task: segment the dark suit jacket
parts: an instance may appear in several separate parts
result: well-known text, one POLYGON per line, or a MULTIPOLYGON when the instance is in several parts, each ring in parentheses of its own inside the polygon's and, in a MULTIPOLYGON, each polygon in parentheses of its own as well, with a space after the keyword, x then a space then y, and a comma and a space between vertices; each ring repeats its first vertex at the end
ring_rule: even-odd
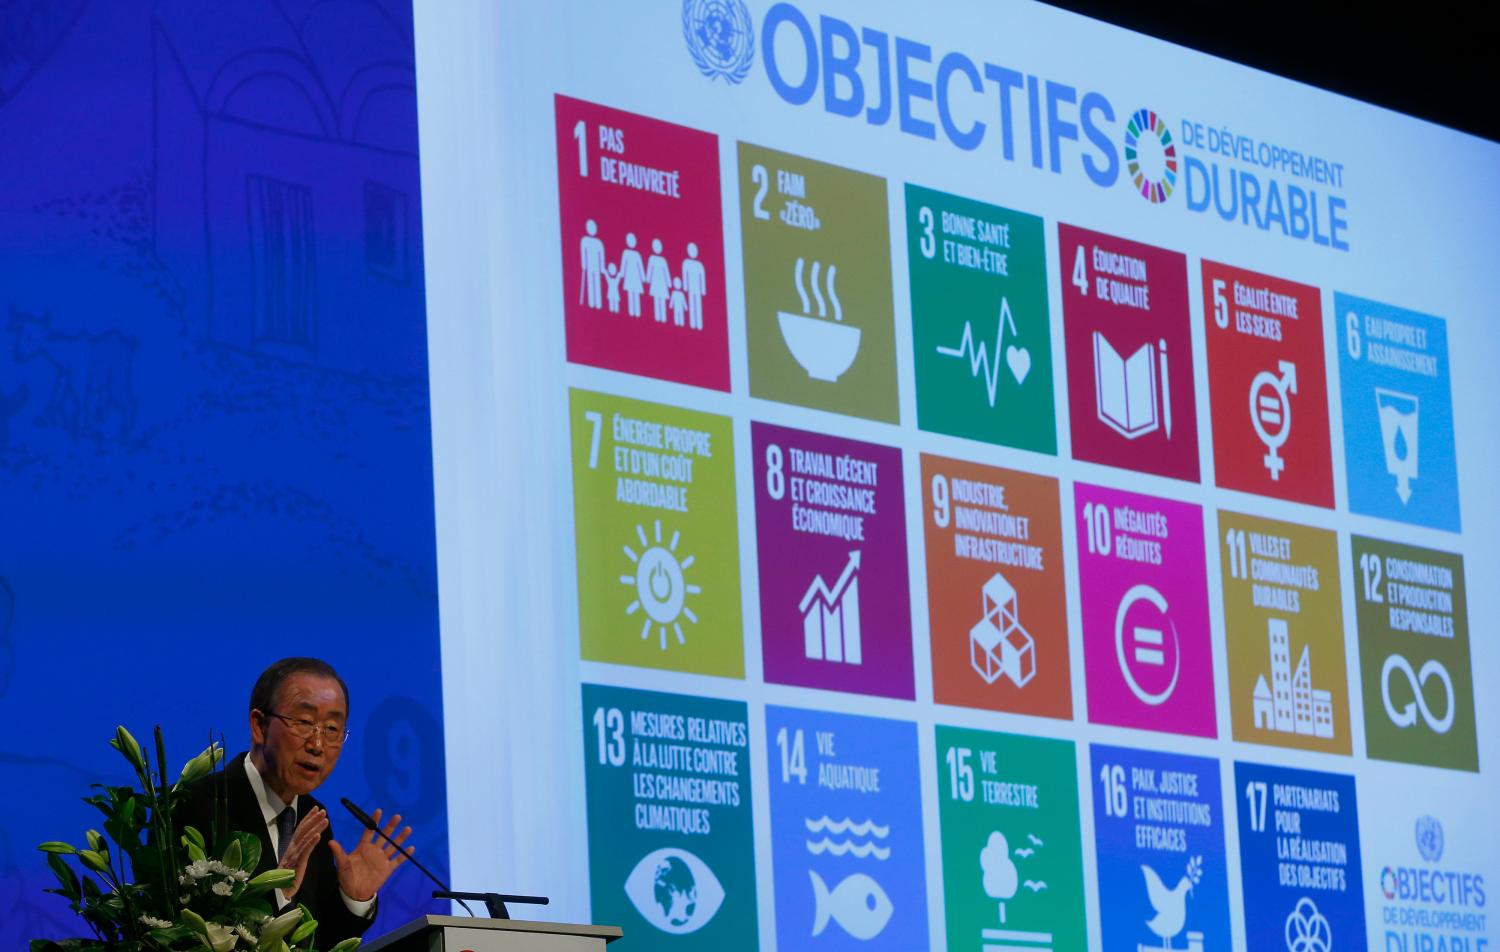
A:
MULTIPOLYGON (((231 832, 244 832, 257 835, 263 850, 253 875, 272 869, 277 863, 260 805, 246 773, 245 762, 247 754, 241 753, 223 770, 199 781, 188 789, 185 801, 178 805, 176 819, 179 829, 189 824, 199 830, 213 847, 215 802, 227 795, 227 829, 221 816, 217 835, 221 839, 231 832)), ((331 847, 332 831, 326 828, 310 857, 302 884, 293 902, 305 904, 319 924, 316 934, 318 948, 329 948, 346 938, 362 935, 373 921, 352 914, 342 899, 331 847)), ((298 821, 321 804, 308 794, 298 797, 298 821)))

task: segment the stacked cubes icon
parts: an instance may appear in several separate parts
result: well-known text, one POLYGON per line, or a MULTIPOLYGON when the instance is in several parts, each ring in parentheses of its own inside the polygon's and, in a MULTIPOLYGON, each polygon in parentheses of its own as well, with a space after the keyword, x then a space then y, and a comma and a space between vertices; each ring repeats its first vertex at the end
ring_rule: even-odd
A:
POLYGON ((995 573, 982 587, 983 618, 970 629, 969 636, 971 666, 989 684, 994 684, 1003 674, 1017 687, 1024 687, 1036 674, 1035 641, 1020 623, 1017 592, 1001 573, 995 573))

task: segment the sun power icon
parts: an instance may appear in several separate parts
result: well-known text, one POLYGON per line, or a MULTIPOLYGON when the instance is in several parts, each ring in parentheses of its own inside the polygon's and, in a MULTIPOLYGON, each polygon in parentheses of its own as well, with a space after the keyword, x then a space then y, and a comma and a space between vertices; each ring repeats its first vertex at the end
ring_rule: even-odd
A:
POLYGON ((643 640, 650 637, 653 627, 657 627, 660 649, 667 650, 669 630, 679 645, 686 645, 680 618, 696 624, 698 618, 686 603, 687 596, 701 594, 701 587, 687 582, 685 574, 695 561, 692 555, 679 559, 676 553, 681 533, 673 531, 669 540, 664 546, 661 520, 654 520, 654 539, 649 538, 645 526, 637 525, 636 534, 643 550, 638 556, 629 544, 623 547, 624 553, 634 565, 634 575, 620 575, 620 583, 635 587, 636 596, 625 609, 627 617, 643 610, 646 616, 639 635, 643 640))

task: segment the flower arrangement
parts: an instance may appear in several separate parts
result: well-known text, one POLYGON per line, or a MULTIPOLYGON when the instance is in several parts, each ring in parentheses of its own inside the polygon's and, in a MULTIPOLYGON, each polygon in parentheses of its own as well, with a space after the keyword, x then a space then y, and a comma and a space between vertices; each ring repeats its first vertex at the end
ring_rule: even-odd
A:
MULTIPOLYGON (((84 800, 104 814, 103 833, 88 829, 84 848, 53 840, 39 845, 60 886, 47 891, 64 897, 93 933, 93 938, 31 941, 29 952, 314 952, 317 923, 302 904, 276 916, 272 901, 273 890, 292 885, 295 873, 288 869, 274 869, 252 876, 261 854, 261 840, 252 833, 199 829, 174 823, 173 811, 191 785, 209 776, 223 763, 223 745, 215 741, 183 766, 176 781, 168 785, 161 728, 155 730, 155 769, 132 734, 120 725, 110 743, 128 761, 141 787, 93 785, 98 792, 84 800), (81 876, 67 860, 69 856, 83 868, 81 876)), ((351 937, 328 952, 354 952, 361 940, 351 937)))

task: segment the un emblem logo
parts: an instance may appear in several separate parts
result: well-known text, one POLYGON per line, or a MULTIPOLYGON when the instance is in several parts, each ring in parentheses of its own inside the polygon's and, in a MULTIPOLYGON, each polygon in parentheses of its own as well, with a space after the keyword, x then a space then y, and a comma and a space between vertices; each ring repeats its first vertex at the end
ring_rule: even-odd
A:
POLYGON ((1436 862, 1441 859, 1444 847, 1444 836, 1442 826, 1436 818, 1425 814, 1416 821, 1415 830, 1415 836, 1419 852, 1423 859, 1429 862, 1436 862))
POLYGON ((730 84, 739 84, 747 74, 753 61, 754 43, 753 25, 744 0, 684 0, 682 7, 682 24, 685 41, 695 64, 702 74, 711 79, 722 77, 730 84))

